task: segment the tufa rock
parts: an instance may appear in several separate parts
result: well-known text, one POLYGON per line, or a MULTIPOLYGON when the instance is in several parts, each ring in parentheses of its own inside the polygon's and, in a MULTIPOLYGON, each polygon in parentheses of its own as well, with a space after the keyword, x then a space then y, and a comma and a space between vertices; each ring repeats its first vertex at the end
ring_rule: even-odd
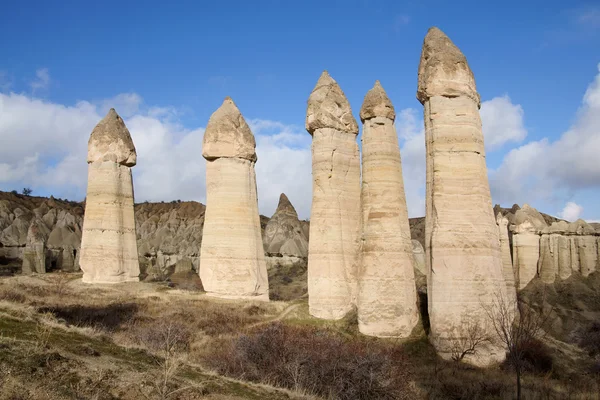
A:
POLYGON ((223 104, 210 118, 203 143, 203 155, 207 159, 206 176, 207 200, 200 254, 200 277, 205 290, 210 295, 223 298, 269 300, 269 289, 258 208, 255 170, 254 137, 238 109, 230 98, 226 98, 223 104))
POLYGON ((131 167, 135 165, 136 159, 135 149, 129 133, 122 120, 112 108, 106 116, 94 129, 88 144, 88 183, 81 243, 80 266, 84 273, 81 281, 87 283, 114 283, 138 281, 140 273, 136 240, 133 185, 131 167))
POLYGON ((361 110, 361 120, 363 120, 362 149, 362 245, 361 264, 358 277, 358 320, 360 333, 381 337, 408 337, 419 320, 417 304, 412 246, 404 188, 398 137, 393 121, 395 115, 393 106, 380 84, 376 82, 375 86, 367 94, 361 110))
POLYGON ((356 304, 359 237, 361 216, 360 195, 360 166, 359 151, 356 139, 358 128, 351 111, 350 106, 342 91, 334 80, 324 71, 308 100, 306 123, 306 130, 313 136, 312 147, 313 197, 311 212, 308 263, 308 274, 309 312, 315 317, 334 320, 343 318, 356 304))
POLYGON ((281 193, 278 206, 275 212, 267 224, 264 231, 263 242, 265 250, 268 255, 278 255, 305 258, 308 256, 308 239, 305 234, 301 221, 298 218, 297 212, 285 194, 281 193))
POLYGON ((358 134, 358 125, 352 114, 351 108, 345 95, 335 80, 325 70, 320 77, 315 87, 309 96, 306 119, 306 130, 312 135, 317 129, 328 128, 347 133, 358 134))

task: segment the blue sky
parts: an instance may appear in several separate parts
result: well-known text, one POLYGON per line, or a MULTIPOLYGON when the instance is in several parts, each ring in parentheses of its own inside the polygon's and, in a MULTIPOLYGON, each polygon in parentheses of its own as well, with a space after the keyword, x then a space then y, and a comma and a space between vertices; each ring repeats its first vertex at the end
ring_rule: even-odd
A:
POLYGON ((50 2, 42 1, 3 2, 0 6, 0 86, 0 140, 5 143, 0 160, 0 190, 32 186, 35 193, 80 198, 85 195, 85 173, 71 178, 61 165, 85 171, 86 166, 77 164, 97 117, 101 118, 107 107, 115 105, 126 120, 138 147, 146 148, 155 166, 143 165, 141 154, 135 177, 137 200, 204 199, 201 148, 202 128, 226 95, 232 97, 248 120, 253 120, 258 143, 264 155, 257 164, 262 213, 271 214, 280 191, 285 191, 306 218, 310 205, 310 168, 306 172, 309 136, 303 129, 307 98, 322 70, 327 69, 345 91, 356 116, 365 94, 379 78, 402 118, 397 119, 405 165, 414 159, 417 165, 406 165, 407 196, 412 215, 419 213, 422 194, 420 156, 409 153, 418 145, 422 108, 415 98, 417 69, 423 37, 430 26, 439 26, 468 57, 485 109, 486 141, 496 143, 487 151, 494 201, 506 204, 529 202, 542 211, 558 215, 570 201, 580 207, 577 216, 600 220, 600 171, 589 158, 573 177, 563 171, 594 152, 590 151, 566 159, 553 144, 576 125, 589 142, 574 142, 598 153, 600 131, 594 85, 600 61, 600 6, 599 2, 528 1, 480 2, 470 1, 253 1, 227 2, 157 1, 50 2), (540 163, 524 162, 534 145, 523 148, 532 142, 540 144, 530 159, 557 157, 544 173, 527 172, 540 163), (170 163, 154 153, 183 151, 170 163), (169 190, 151 190, 156 181, 169 190), (178 166, 185 169, 185 181, 177 171, 178 166), (549 182, 559 174, 560 182, 549 182))

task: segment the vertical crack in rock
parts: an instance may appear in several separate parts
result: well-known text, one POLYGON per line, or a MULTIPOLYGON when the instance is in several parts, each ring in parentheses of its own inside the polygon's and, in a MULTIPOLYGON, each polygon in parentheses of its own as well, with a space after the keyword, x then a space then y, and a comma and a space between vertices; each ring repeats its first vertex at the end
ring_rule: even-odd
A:
POLYGON ((356 303, 359 237, 360 229, 360 164, 357 141, 358 126, 345 95, 337 83, 325 71, 320 77, 308 100, 306 120, 306 129, 313 136, 312 151, 313 191, 308 259, 308 285, 310 314, 319 318, 336 320, 344 317, 356 303))
MULTIPOLYGON (((477 326, 494 336, 484 308, 498 295, 506 297, 506 287, 496 221, 492 208, 479 111, 480 99, 472 72, 464 55, 441 30, 431 27, 424 40, 418 74, 417 98, 424 106, 426 153, 426 247, 428 275, 428 298, 431 329, 430 338, 441 357, 450 358, 453 345, 468 334, 469 327, 477 326)), ((483 366, 501 362, 505 357, 505 351, 498 342, 483 345, 475 355, 466 357, 465 362, 483 366)))
POLYGON ((200 276, 204 287, 209 295, 223 298, 269 300, 269 288, 258 209, 255 167, 256 158, 254 136, 239 110, 231 98, 227 97, 221 106, 210 117, 204 136, 202 153, 207 162, 206 175, 207 201, 200 255, 200 276))
POLYGON ((419 320, 417 305, 412 246, 401 165, 401 157, 396 130, 394 126, 395 109, 378 80, 372 89, 366 94, 360 113, 360 118, 363 123, 362 144, 362 228, 363 240, 360 274, 358 278, 358 318, 360 333, 381 337, 408 337, 419 320))
POLYGON ((81 243, 80 266, 84 273, 82 279, 85 283, 115 283, 133 281, 138 281, 140 272, 137 247, 134 210, 134 194, 131 167, 135 166, 137 157, 135 148, 129 132, 121 118, 114 109, 110 109, 106 116, 98 123, 92 132, 88 144, 88 183, 81 243))

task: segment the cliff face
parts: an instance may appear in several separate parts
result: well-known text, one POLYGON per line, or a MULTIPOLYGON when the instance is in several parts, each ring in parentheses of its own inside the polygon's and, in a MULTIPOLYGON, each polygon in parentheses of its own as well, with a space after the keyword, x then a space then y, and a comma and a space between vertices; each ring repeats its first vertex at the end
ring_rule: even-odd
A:
MULTIPOLYGON (((26 269, 30 272, 42 272, 38 267, 43 263, 46 272, 59 269, 70 271, 79 269, 78 260, 85 203, 40 197, 28 196, 6 192, 0 192, 0 273, 9 274, 21 272, 24 256, 27 261, 26 269), (44 256, 40 257, 39 252, 43 252, 44 256)), ((192 201, 175 201, 164 203, 141 203, 135 205, 135 217, 138 251, 142 276, 146 275, 150 278, 182 270, 198 270, 200 249, 206 206, 200 203, 192 201)), ((271 219, 261 215, 260 219, 264 243, 267 248, 270 244, 263 231, 271 219)), ((298 233, 298 240, 305 241, 306 233, 298 233)), ((304 259, 307 254, 290 254, 304 259)), ((308 225, 306 221, 300 221, 301 226, 308 225)))

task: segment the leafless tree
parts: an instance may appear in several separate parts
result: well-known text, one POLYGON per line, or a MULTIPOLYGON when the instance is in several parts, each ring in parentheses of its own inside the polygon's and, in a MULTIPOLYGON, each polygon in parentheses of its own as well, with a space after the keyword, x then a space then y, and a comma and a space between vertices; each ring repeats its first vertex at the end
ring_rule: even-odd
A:
POLYGON ((492 302, 484 307, 490 322, 499 339, 507 347, 507 358, 514 367, 516 372, 517 394, 517 399, 521 400, 521 377, 525 361, 525 357, 527 350, 532 344, 534 340, 542 339, 546 333, 544 329, 550 321, 552 310, 544 310, 543 306, 545 295, 542 295, 542 306, 538 312, 529 307, 525 302, 516 300, 509 300, 501 293, 496 293, 492 302))
POLYGON ((463 331, 463 335, 459 338, 452 340, 450 347, 450 352, 452 360, 458 362, 462 361, 467 355, 476 355, 480 348, 491 341, 490 337, 486 331, 481 325, 471 321, 469 321, 463 331))

